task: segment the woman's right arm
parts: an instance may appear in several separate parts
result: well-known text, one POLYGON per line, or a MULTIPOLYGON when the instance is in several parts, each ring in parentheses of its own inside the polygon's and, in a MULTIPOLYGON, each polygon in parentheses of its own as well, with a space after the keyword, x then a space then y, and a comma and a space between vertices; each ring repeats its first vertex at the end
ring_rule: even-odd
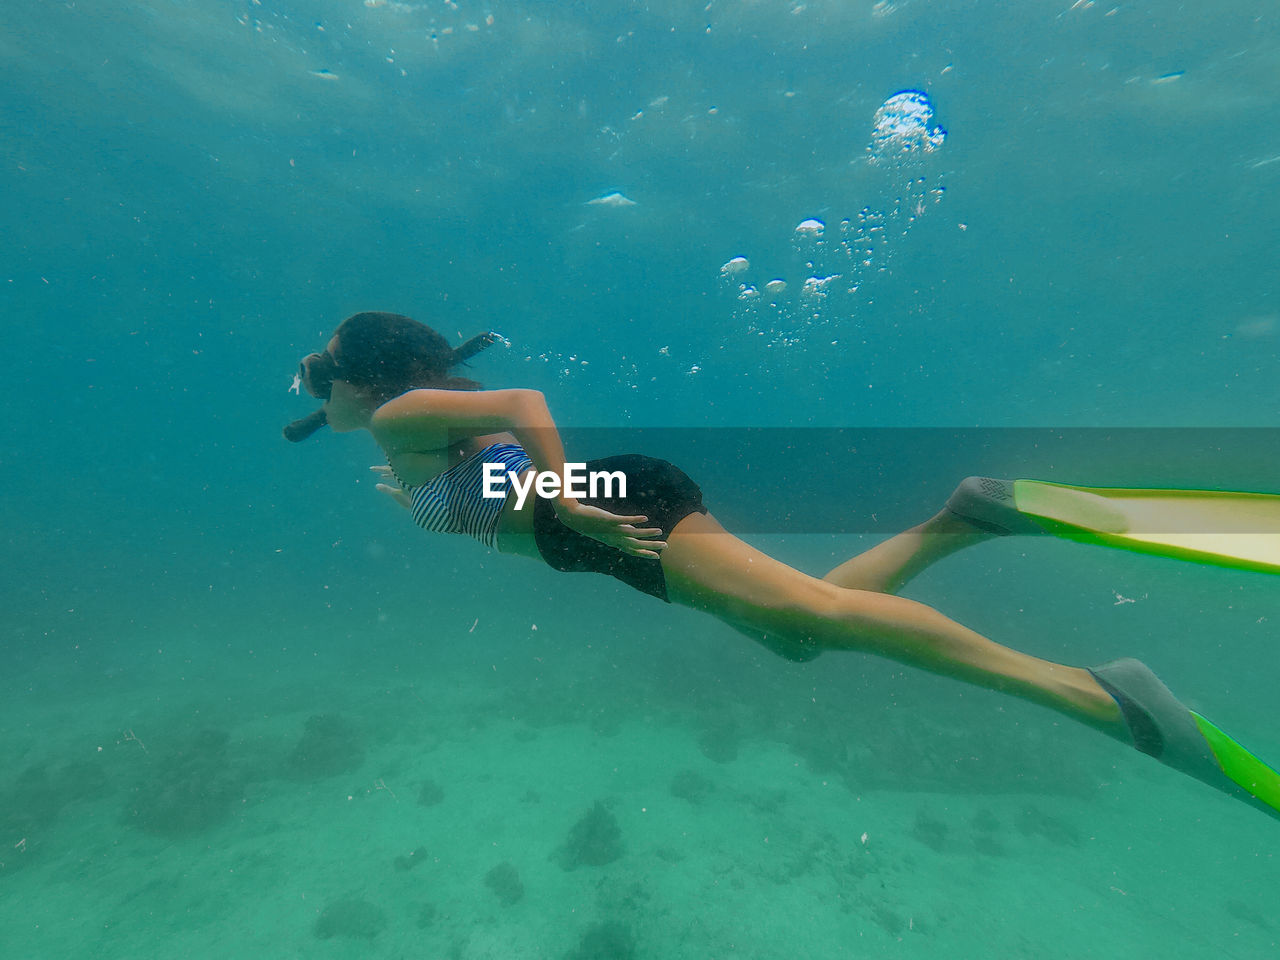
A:
POLYGON ((531 389, 509 389, 486 391, 417 389, 391 400, 376 411, 371 425, 374 438, 389 452, 420 449, 425 445, 439 444, 442 437, 449 443, 461 437, 507 432, 515 436, 539 472, 563 476, 565 462, 563 444, 542 393, 531 389))

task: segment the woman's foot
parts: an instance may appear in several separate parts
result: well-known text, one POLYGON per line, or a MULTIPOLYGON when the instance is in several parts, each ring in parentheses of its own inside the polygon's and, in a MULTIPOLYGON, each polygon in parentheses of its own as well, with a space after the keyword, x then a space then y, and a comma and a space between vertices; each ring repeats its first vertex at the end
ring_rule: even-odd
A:
POLYGON ((1146 665, 1137 660, 1126 658, 1090 668, 1089 672, 1099 685, 1110 694, 1123 714, 1126 735, 1122 738, 1144 753, 1223 792, 1245 800, 1272 816, 1280 819, 1280 775, 1210 722, 1181 703, 1146 665))
POLYGON ((1126 736, 1127 726, 1122 712, 1116 700, 1098 681, 1088 669, 1069 668, 1067 684, 1070 690, 1069 696, 1077 708, 1093 726, 1122 741, 1126 736))
POLYGON ((1019 511, 1016 505, 1013 481, 982 477, 970 477, 962 481, 947 501, 945 510, 971 526, 994 535, 1039 535, 1047 533, 1035 520, 1019 511))

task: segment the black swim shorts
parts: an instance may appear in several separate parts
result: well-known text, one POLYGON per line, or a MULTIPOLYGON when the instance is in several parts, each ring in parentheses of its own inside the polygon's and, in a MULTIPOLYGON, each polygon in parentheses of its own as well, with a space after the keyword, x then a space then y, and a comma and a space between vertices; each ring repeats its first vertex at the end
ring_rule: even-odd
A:
MULTIPOLYGON (((645 515, 648 519, 646 526, 657 526, 667 537, 680 520, 692 513, 707 513, 699 486, 681 470, 667 461, 637 454, 625 454, 588 461, 587 471, 622 471, 626 478, 626 497, 583 498, 582 502, 622 515, 645 515)), ((632 556, 571 530, 559 520, 550 501, 538 497, 534 509, 534 533, 536 546, 544 560, 554 569, 564 572, 595 572, 612 576, 639 590, 669 602, 665 580, 660 561, 656 559, 632 556)))

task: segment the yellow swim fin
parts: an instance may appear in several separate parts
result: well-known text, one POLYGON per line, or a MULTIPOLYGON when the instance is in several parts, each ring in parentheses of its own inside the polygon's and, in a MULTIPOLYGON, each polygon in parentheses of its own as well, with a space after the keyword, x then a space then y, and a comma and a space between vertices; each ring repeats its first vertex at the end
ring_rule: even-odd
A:
POLYGON ((1280 573, 1280 495, 1248 492, 1083 487, 1019 479, 1013 483, 1015 508, 1043 525, 1050 533, 1070 539, 1234 568, 1280 573))
POLYGON ((1280 574, 1280 494, 1221 491, 1088 487, 1025 479, 1011 481, 972 477, 963 482, 947 503, 951 511, 980 527, 998 533, 1050 533, 1063 538, 1227 567, 1280 574))

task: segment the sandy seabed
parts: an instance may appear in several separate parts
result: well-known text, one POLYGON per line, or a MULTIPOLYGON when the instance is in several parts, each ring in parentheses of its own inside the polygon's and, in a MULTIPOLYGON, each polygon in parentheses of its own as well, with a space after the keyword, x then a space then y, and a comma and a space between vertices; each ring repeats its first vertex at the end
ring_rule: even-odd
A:
MULTIPOLYGON (((5 958, 466 958, 579 960, 886 957, 953 958, 1257 958, 1274 955, 1280 941, 1275 820, 1040 708, 852 654, 787 665, 690 612, 635 606, 661 615, 609 636, 586 629, 624 601, 607 593, 530 625, 514 607, 447 618, 426 638, 391 617, 333 622, 291 637, 280 625, 207 624, 195 633, 152 623, 147 636, 165 636, 164 650, 113 657, 53 648, 0 679, 0 940, 5 958)), ((1102 617, 1152 617, 1103 598, 1102 617)), ((1214 706, 1233 705, 1212 685, 1219 663, 1203 682, 1214 706)), ((1254 715, 1214 716, 1233 732, 1254 715)))

